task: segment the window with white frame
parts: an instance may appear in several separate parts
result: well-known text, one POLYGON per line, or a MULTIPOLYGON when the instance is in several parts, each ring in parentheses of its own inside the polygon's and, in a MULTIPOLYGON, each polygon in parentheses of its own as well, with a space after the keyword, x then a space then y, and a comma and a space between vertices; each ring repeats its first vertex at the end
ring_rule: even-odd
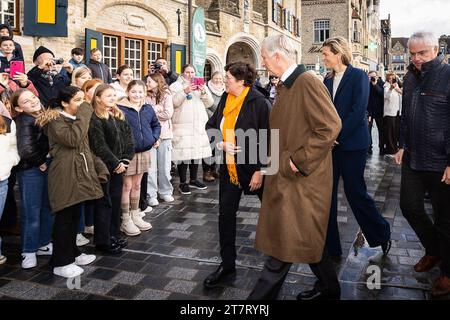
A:
POLYGON ((136 79, 142 79, 142 67, 141 63, 142 59, 142 42, 141 40, 126 38, 125 41, 125 62, 130 68, 134 70, 134 74, 136 79))
POLYGON ((118 44, 119 42, 119 38, 115 36, 104 35, 103 38, 104 45, 103 46, 103 60, 105 64, 109 67, 111 74, 113 78, 115 77, 119 62, 119 48, 118 44))
POLYGON ((18 27, 16 24, 16 0, 0 0, 0 18, 1 16, 0 22, 3 24, 9 24, 14 29, 18 27))
POLYGON ((330 36, 330 20, 318 20, 314 22, 314 42, 317 43, 321 43, 328 39, 330 36))
POLYGON ((148 63, 154 63, 158 57, 162 57, 163 56, 162 54, 163 44, 159 42, 149 41, 148 42, 148 63))

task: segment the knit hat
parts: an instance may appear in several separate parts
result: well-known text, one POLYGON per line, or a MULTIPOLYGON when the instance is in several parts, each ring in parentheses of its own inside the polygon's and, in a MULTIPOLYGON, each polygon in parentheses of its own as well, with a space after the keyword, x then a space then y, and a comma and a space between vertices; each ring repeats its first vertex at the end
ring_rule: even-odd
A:
POLYGON ((33 62, 36 61, 39 56, 44 53, 49 53, 53 55, 53 57, 55 57, 53 52, 47 48, 43 46, 40 46, 35 52, 33 56, 33 62))

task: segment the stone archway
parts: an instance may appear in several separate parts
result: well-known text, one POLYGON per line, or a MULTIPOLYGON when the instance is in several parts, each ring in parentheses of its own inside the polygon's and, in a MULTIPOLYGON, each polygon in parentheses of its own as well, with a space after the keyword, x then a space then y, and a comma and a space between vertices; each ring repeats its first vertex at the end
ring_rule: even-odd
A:
POLYGON ((241 57, 243 61, 252 63, 257 69, 261 67, 260 48, 259 41, 251 35, 243 33, 239 33, 230 39, 226 48, 225 53, 224 61, 228 62, 231 61, 235 61, 236 57, 241 57))
POLYGON ((237 62, 237 61, 249 63, 255 65, 256 65, 256 58, 254 53, 251 47, 247 44, 243 42, 237 42, 235 43, 229 47, 227 54, 226 61, 227 64, 233 62, 237 62))
POLYGON ((208 61, 211 66, 211 71, 212 73, 216 71, 224 71, 224 65, 219 56, 215 51, 209 48, 207 48, 206 60, 208 61))

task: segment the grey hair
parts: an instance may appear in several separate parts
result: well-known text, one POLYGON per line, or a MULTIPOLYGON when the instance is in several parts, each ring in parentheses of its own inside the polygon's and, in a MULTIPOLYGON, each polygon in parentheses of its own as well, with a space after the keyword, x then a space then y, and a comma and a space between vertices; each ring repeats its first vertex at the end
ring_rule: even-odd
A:
POLYGON ((438 39, 432 32, 420 31, 419 32, 415 32, 409 39, 407 44, 409 48, 411 43, 419 42, 423 42, 427 45, 433 47, 439 47, 439 43, 438 39))
POLYGON ((262 41, 261 47, 266 49, 269 55, 272 56, 277 52, 281 53, 283 55, 288 59, 295 60, 296 54, 297 52, 291 40, 286 36, 281 34, 279 35, 275 35, 267 37, 262 41))

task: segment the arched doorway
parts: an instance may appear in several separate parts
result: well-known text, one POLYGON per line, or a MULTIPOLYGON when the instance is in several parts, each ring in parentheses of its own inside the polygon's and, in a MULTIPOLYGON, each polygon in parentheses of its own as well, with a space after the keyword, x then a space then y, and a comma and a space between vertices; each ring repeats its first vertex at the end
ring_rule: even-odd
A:
POLYGON ((206 61, 204 71, 204 77, 205 81, 209 81, 211 79, 212 71, 212 66, 211 61, 207 60, 206 61))
POLYGON ((254 51, 252 47, 246 43, 242 42, 236 42, 230 46, 227 52, 226 62, 227 64, 233 62, 239 61, 249 63, 254 65, 255 67, 257 64, 257 60, 254 51))

